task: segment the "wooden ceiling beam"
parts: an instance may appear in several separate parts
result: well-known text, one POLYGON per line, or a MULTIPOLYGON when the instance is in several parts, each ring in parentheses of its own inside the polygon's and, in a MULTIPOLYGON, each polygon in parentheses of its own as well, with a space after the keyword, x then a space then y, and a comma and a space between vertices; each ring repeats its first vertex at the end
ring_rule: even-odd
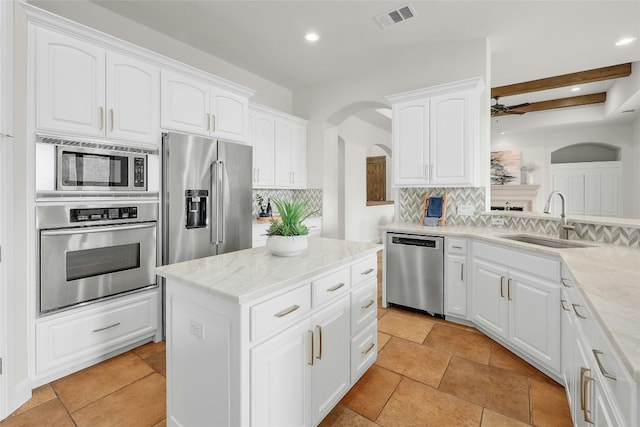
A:
MULTIPOLYGON (((526 106, 515 109, 516 111, 525 112, 531 112, 578 106, 595 104, 598 103, 602 103, 606 101, 606 92, 594 93, 596 94, 583 95, 546 101, 532 103, 528 106, 526 106)), ((500 113, 498 114, 494 114, 493 117, 509 115, 510 114, 500 113)))
POLYGON ((631 63, 626 63, 617 65, 557 76, 508 85, 492 88, 491 93, 491 97, 502 96, 506 96, 539 91, 580 84, 625 77, 631 75, 631 63))

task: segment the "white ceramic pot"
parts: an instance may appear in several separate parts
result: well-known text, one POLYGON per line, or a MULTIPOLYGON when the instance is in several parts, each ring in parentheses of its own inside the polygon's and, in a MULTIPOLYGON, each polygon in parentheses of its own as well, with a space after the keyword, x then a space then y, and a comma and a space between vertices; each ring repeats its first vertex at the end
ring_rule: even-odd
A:
POLYGON ((280 256, 293 256, 299 254, 306 249, 308 244, 307 235, 300 236, 267 236, 266 247, 273 255, 280 256))

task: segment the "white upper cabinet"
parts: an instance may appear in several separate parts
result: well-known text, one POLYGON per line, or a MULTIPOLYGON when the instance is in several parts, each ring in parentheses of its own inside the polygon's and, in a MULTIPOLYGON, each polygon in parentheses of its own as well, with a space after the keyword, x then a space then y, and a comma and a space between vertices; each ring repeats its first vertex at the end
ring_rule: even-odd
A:
POLYGON ((392 104, 393 176, 393 186, 398 187, 427 186, 472 186, 478 184, 478 174, 473 160, 479 151, 480 132, 479 127, 480 106, 479 95, 484 86, 481 77, 395 95, 386 97, 392 104))
POLYGON ((253 188, 306 188, 307 162, 307 124, 306 120, 275 110, 255 104, 251 104, 249 123, 251 127, 248 133, 250 137, 249 141, 253 148, 254 165, 253 174, 253 188))
POLYGON ((248 98, 221 89, 189 76, 169 71, 162 71, 161 88, 161 128, 244 142, 248 139, 248 98))
POLYGON ((159 81, 159 70, 155 67, 119 54, 107 53, 107 60, 106 86, 107 124, 107 136, 111 138, 143 142, 156 145, 160 140, 159 81))
POLYGON ((36 88, 36 126, 38 130, 53 131, 151 144, 159 143, 159 69, 143 62, 105 49, 81 40, 38 27, 36 31, 36 56, 35 60, 36 88))
POLYGON ((105 135, 104 111, 105 105, 105 53, 103 49, 82 41, 42 28, 37 28, 36 33, 36 125, 37 129, 60 131, 101 137, 105 135))

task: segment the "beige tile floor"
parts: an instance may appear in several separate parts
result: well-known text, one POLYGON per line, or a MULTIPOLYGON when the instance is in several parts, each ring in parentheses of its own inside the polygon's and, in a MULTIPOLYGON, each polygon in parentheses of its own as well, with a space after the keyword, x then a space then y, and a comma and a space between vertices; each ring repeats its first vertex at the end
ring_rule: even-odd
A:
MULTIPOLYGON (((322 422, 320 426, 482 426, 572 426, 564 388, 500 345, 474 329, 424 315, 396 308, 384 309, 379 307, 379 355, 375 364, 322 422)), ((0 422, 0 427, 31 426, 114 426, 157 427, 166 425, 165 386, 165 343, 149 343, 131 351, 43 386, 34 391, 33 398, 4 421, 0 422)))

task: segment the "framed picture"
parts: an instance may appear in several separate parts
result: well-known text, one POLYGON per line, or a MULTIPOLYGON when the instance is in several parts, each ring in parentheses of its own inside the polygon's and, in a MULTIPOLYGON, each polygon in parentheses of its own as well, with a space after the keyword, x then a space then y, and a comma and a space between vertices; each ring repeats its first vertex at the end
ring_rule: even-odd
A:
POLYGON ((495 151, 491 153, 491 185, 516 185, 521 183, 521 164, 520 151, 495 151))

